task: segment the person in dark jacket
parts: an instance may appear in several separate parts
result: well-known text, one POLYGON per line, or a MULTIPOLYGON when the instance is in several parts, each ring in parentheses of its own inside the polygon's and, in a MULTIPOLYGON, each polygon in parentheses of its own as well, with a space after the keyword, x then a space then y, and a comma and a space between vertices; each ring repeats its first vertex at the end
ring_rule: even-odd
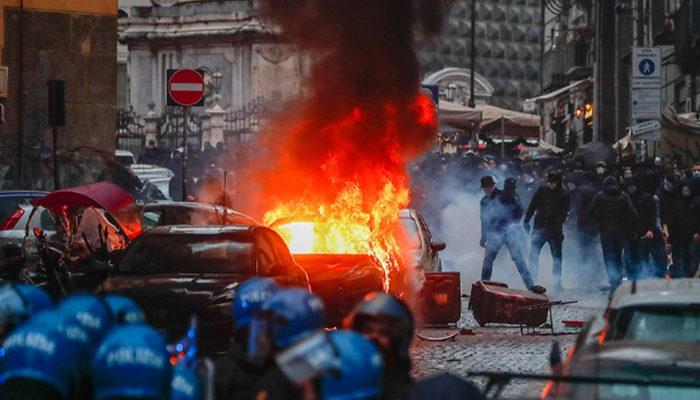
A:
POLYGON ((156 144, 155 140, 149 140, 149 141, 142 154, 139 160, 139 163, 146 164, 160 165, 164 162, 164 157, 163 153, 156 144))
POLYGON ((535 288, 524 257, 524 234, 519 222, 523 214, 523 208, 514 192, 509 192, 504 196, 502 191, 497 189, 493 177, 487 175, 481 179, 481 186, 485 194, 480 203, 481 235, 480 246, 485 248, 485 253, 482 268, 481 280, 491 280, 493 263, 501 247, 506 245, 526 287, 530 290, 540 288, 535 288))
POLYGON ((553 283, 555 291, 562 289, 561 279, 562 265, 563 225, 567 218, 570 205, 569 193, 562 186, 562 178, 560 174, 553 172, 547 175, 547 184, 540 187, 533 198, 528 208, 524 221, 526 232, 530 232, 530 220, 534 215, 534 228, 531 235, 531 244, 529 264, 533 278, 536 282, 539 266, 539 255, 544 244, 548 242, 553 260, 553 283))
POLYGON ((693 192, 688 181, 683 181, 680 186, 680 192, 681 196, 670 216, 669 225, 669 238, 671 246, 673 259, 674 269, 671 273, 673 277, 691 277, 695 274, 697 267, 694 263, 693 251, 695 236, 698 230, 697 221, 694 217, 695 212, 693 192))
POLYGON ((603 188, 596 196, 588 208, 587 213, 588 217, 597 221, 601 239, 604 261, 610 284, 611 295, 622 282, 623 252, 629 252, 629 240, 636 230, 637 213, 629 197, 621 190, 617 181, 614 177, 609 176, 604 179, 603 188))
POLYGON ((589 218, 587 214, 587 209, 599 191, 595 188, 594 177, 589 177, 577 185, 571 181, 569 184, 569 191, 571 203, 569 219, 577 244, 578 249, 577 256, 578 265, 583 269, 580 272, 581 276, 584 281, 578 283, 591 283, 595 284, 597 280, 597 274, 600 269, 600 259, 596 247, 596 243, 598 232, 597 226, 595 220, 589 218))
POLYGON ((626 189, 638 214, 636 235, 631 242, 631 248, 628 266, 628 273, 632 279, 638 279, 644 276, 653 276, 659 278, 665 277, 666 265, 663 238, 659 222, 659 210, 657 202, 653 196, 648 190, 648 186, 644 181, 646 177, 634 177, 627 180, 626 189))
POLYGON ((241 285, 232 304, 233 338, 227 353, 216 360, 215 365, 215 390, 217 399, 253 399, 256 393, 254 387, 260 377, 270 366, 270 360, 260 359, 255 359, 248 354, 248 345, 250 333, 250 328, 254 314, 260 310, 264 302, 279 290, 278 286, 271 280, 264 278, 252 278, 241 285))

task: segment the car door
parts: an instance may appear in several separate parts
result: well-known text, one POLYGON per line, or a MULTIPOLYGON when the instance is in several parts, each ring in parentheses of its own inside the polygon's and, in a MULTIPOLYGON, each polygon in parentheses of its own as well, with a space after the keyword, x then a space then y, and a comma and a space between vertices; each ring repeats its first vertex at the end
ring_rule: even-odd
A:
POLYGON ((282 238, 273 231, 266 229, 260 229, 258 232, 258 275, 271 277, 282 286, 291 286, 309 288, 308 278, 305 272, 297 265, 282 238))

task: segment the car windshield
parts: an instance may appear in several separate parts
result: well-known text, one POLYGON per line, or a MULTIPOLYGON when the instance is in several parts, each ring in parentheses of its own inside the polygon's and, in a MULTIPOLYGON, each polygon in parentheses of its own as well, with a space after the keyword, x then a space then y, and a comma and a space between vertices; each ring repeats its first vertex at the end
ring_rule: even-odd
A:
POLYGON ((628 316, 629 320, 624 336, 623 340, 650 341, 680 341, 685 342, 700 343, 700 309, 694 308, 689 309, 687 308, 655 308, 653 309, 640 309, 630 311, 628 316))
POLYGON ((416 221, 411 218, 400 218, 400 224, 397 224, 395 234, 400 243, 408 248, 413 249, 421 249, 421 242, 416 221))
POLYGON ((118 273, 135 275, 146 274, 197 273, 252 274, 255 270, 253 255, 253 244, 249 241, 237 241, 227 237, 203 237, 199 235, 170 235, 166 236, 158 236, 142 237, 133 242, 119 264, 118 273))

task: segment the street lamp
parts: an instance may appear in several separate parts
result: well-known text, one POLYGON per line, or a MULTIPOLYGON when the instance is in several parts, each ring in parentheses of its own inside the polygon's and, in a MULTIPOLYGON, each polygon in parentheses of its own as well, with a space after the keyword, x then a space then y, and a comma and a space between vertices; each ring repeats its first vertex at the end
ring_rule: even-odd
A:
POLYGON ((468 105, 471 108, 475 108, 475 88, 476 48, 475 44, 476 26, 476 0, 472 0, 471 5, 471 49, 470 53, 471 57, 470 64, 470 95, 468 105))
POLYGON ((215 94, 219 94, 221 89, 222 81, 222 74, 219 72, 215 72, 217 73, 212 74, 213 89, 214 89, 215 94))
POLYGON ((450 102, 453 102, 456 89, 456 85, 453 83, 449 83, 445 89, 446 100, 450 102))

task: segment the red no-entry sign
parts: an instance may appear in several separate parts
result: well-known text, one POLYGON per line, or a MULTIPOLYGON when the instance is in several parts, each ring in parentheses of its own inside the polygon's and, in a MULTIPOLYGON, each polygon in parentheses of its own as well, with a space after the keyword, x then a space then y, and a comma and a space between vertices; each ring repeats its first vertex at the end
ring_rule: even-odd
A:
POLYGON ((167 84, 168 106, 181 106, 186 107, 199 106, 203 106, 205 89, 205 84, 203 71, 188 69, 181 69, 177 70, 168 70, 168 80, 167 84))

